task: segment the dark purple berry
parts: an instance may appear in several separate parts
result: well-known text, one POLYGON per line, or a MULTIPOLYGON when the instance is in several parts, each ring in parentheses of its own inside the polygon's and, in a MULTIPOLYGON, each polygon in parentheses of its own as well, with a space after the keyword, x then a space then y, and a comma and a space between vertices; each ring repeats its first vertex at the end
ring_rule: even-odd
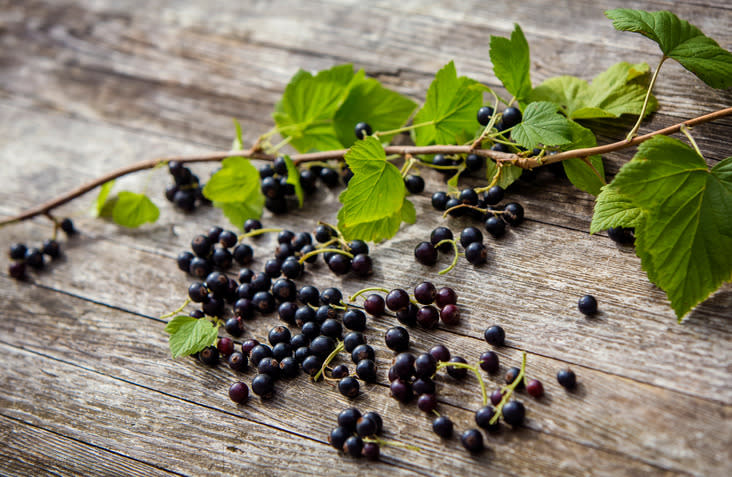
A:
POLYGON ((414 252, 415 259, 420 263, 424 265, 430 266, 434 265, 437 261, 438 255, 437 251, 433 245, 429 242, 424 241, 421 242, 415 247, 414 252))
POLYGON ((357 139, 363 139, 366 137, 371 135, 373 131, 370 125, 365 122, 360 122, 355 125, 354 132, 357 139))
POLYGON ((489 124, 490 120, 494 113, 494 108, 487 106, 483 106, 478 110, 477 115, 477 120, 481 126, 486 126, 489 124))
POLYGON ((365 311, 373 316, 380 316, 384 314, 385 310, 385 303, 384 298, 377 294, 371 294, 366 297, 363 306, 365 311))
POLYGON ((543 385, 540 380, 534 379, 530 379, 526 384, 526 390, 528 394, 537 399, 543 396, 544 392, 543 385))
POLYGON ((360 386, 358 380, 350 376, 348 376, 339 380, 338 385, 339 392, 343 395, 349 398, 354 398, 359 394, 360 386))
POLYGON ((479 265, 484 264, 487 260, 487 249, 485 245, 481 242, 473 242, 466 247, 465 252, 465 256, 469 263, 475 265, 479 265))
POLYGON ((208 346, 199 352, 199 360, 204 364, 211 366, 215 366, 219 361, 219 352, 216 346, 208 346))
POLYGON ((415 299, 421 304, 426 305, 433 303, 435 299, 436 295, 436 289, 432 283, 428 282, 423 282, 415 287, 414 292, 415 299))
POLYGON ((366 327, 366 316, 364 312, 358 309, 350 308, 343 314, 343 323, 346 328, 351 330, 358 331, 363 331, 366 327))
POLYGON ((453 431, 453 423, 448 417, 444 416, 440 416, 433 421, 432 426, 433 432, 439 436, 443 438, 448 438, 452 435, 453 431))
POLYGON ((449 243, 444 243, 438 246, 437 244, 443 241, 453 239, 453 233, 449 228, 440 226, 432 230, 430 237, 430 242, 433 246, 437 247, 439 251, 444 252, 449 252, 452 248, 452 244, 448 242, 449 243))
POLYGON ((433 394, 423 394, 419 396, 417 401, 417 405, 420 410, 426 413, 430 413, 436 408, 437 404, 437 397, 433 394))
POLYGON ((450 352, 446 346, 442 345, 435 345, 428 351, 438 362, 446 362, 450 360, 450 352))
POLYGON ((453 288, 447 287, 442 287, 436 292, 435 299, 435 303, 438 307, 442 308, 448 305, 457 305, 457 295, 453 288))
POLYGON ((392 311, 396 312, 405 309, 409 305, 410 301, 409 294, 405 290, 401 289, 394 289, 389 292, 386 297, 385 302, 387 308, 392 311))
POLYGON ((504 208, 504 212, 502 215, 503 220, 512 226, 516 226, 520 225, 523 221, 524 217, 524 209, 520 204, 516 203, 508 203, 504 208))
POLYGON ((488 431, 494 431, 498 430, 499 426, 498 420, 492 424, 490 422, 493 418, 495 414, 495 409, 490 406, 484 406, 476 411, 474 418, 476 425, 481 428, 488 431))
MULTIPOLYGON (((452 366, 448 365, 446 368, 448 374, 452 377, 458 379, 462 379, 467 375, 468 369, 463 367, 452 366)), ((467 363, 465 359, 461 357, 455 356, 457 357, 452 357, 449 361, 449 363, 458 363, 465 364, 467 363)))
POLYGON ((499 367, 499 360, 498 356, 495 352, 491 351, 486 351, 480 355, 479 362, 480 367, 485 371, 492 374, 498 371, 499 367))
POLYGON ((482 451, 484 448, 483 437, 479 430, 475 429, 470 429, 465 431, 461 435, 461 443, 465 449, 472 453, 476 453, 482 451))
POLYGON ((557 374, 557 379, 560 385, 569 390, 573 389, 576 385, 576 376, 574 372, 568 368, 564 370, 560 370, 557 374))
POLYGON ((521 425, 523 421, 525 416, 525 409, 523 404, 519 401, 514 400, 510 400, 503 406, 502 411, 502 417, 506 423, 512 426, 516 426, 521 425))
POLYGON ((409 334, 407 330, 400 326, 389 328, 385 334, 385 342, 388 348, 396 352, 402 352, 409 348, 409 334))
POLYGON ((404 182, 407 189, 411 194, 417 194, 423 192, 425 187, 425 181, 421 176, 410 174, 405 178, 404 182))
POLYGON ((274 379, 268 374, 257 374, 253 379, 251 385, 252 391, 263 399, 268 399, 274 396, 274 379))
POLYGON ((492 215, 486 219, 484 225, 487 232, 491 234, 495 238, 499 238, 505 234, 506 227, 506 223, 498 217, 492 215))
POLYGON ((406 309, 396 312, 396 316, 400 323, 410 326, 415 326, 417 322, 416 320, 418 309, 416 305, 410 302, 406 309))
POLYGON ((366 277, 372 273, 373 268, 372 261, 369 255, 365 254, 359 254, 354 256, 352 260, 351 266, 354 273, 360 277, 366 277))
POLYGON ((439 310, 435 307, 431 305, 425 305, 418 309, 416 317, 417 322, 422 328, 427 329, 432 329, 436 327, 439 321, 440 314, 439 310))
POLYGON ((390 391, 392 396, 398 401, 405 403, 411 400, 413 396, 411 386, 409 382, 402 379, 397 379, 392 381, 390 385, 390 391))
POLYGON ((487 343, 496 346, 503 346, 505 341, 505 332, 501 327, 497 325, 493 325, 484 331, 484 338, 487 343))
POLYGON ((453 326, 458 324, 460 320, 460 311, 457 305, 449 304, 445 305, 439 313, 441 321, 446 325, 453 326))
POLYGON ((244 403, 248 398, 249 394, 249 390, 246 384, 242 382, 236 382, 230 386, 228 393, 231 400, 239 404, 244 403))

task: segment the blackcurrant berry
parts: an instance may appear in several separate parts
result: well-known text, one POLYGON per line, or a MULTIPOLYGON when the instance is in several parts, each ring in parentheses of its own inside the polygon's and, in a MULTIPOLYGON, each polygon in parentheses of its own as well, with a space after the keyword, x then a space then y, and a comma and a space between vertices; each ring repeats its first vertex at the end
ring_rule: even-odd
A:
POLYGON ((340 178, 337 172, 333 169, 329 167, 325 167, 320 170, 319 177, 320 179, 327 187, 331 188, 337 186, 339 182, 340 178))
POLYGON ((264 291, 260 291, 255 293, 252 299, 252 303, 257 311, 261 313, 266 314, 274 312, 276 308, 276 302, 274 296, 270 292, 264 291))
POLYGON ((321 335, 316 337, 311 341, 310 348, 311 352, 315 355, 324 360, 336 347, 336 343, 334 339, 328 336, 321 335))
POLYGON ((411 194, 418 194, 424 191, 425 185, 425 181, 421 176, 410 174, 405 178, 404 182, 407 189, 411 194))
POLYGON ((253 347, 249 353, 249 360, 253 366, 257 367, 262 359, 269 358, 273 357, 273 353, 270 347, 266 345, 262 344, 258 344, 253 347))
POLYGON ((466 168, 468 172, 476 172, 483 168, 485 164, 485 160, 483 157, 476 154, 469 154, 465 159, 466 168))
POLYGON ((26 274, 26 266, 25 262, 20 261, 14 262, 10 264, 8 268, 8 272, 11 277, 16 280, 21 280, 25 278, 26 274))
POLYGON ((356 432, 359 436, 363 437, 367 437, 375 435, 378 427, 376 422, 371 419, 362 417, 357 421, 356 428, 356 432))
POLYGON ((48 239, 43 242, 42 249, 42 253, 49 256, 50 258, 55 259, 59 257, 61 253, 60 245, 57 241, 52 239, 48 239))
POLYGON ((242 371, 246 369, 248 365, 248 359, 243 353, 235 352, 228 356, 228 363, 230 368, 235 371, 242 371))
POLYGON ((446 325, 450 326, 454 326, 458 324, 460 320, 460 311, 457 306, 452 304, 448 304, 440 310, 440 318, 442 322, 446 325))
MULTIPOLYGON (((315 319, 317 323, 321 324, 321 328, 325 321, 329 319, 336 320, 338 316, 337 310, 326 305, 322 305, 316 310, 316 314, 315 319)), ((328 333, 323 332, 324 335, 328 333)))
POLYGON ((339 426, 344 428, 351 432, 355 432, 358 420, 362 417, 361 413, 358 409, 354 408, 347 408, 339 413, 337 420, 339 426))
MULTIPOLYGON (((512 384, 517 380, 521 370, 517 367, 512 367, 507 370, 505 377, 506 384, 512 384)), ((520 389, 524 387, 524 383, 522 379, 521 381, 516 384, 516 389, 520 389)))
POLYGON ((260 374, 266 374, 270 376, 275 380, 279 378, 279 371, 280 373, 279 362, 274 358, 264 358, 259 361, 257 368, 257 372, 260 374))
POLYGON ((465 449, 472 453, 476 453, 482 451, 484 448, 483 437, 479 430, 475 429, 470 429, 463 432, 460 437, 461 443, 465 449))
POLYGON ((499 360, 498 356, 495 352, 491 351, 486 351, 480 355, 479 362, 480 367, 485 371, 492 374, 498 371, 499 367, 499 360))
POLYGON ((460 238, 460 242, 463 247, 466 248, 472 243, 477 242, 482 242, 483 236, 479 229, 475 227, 471 226, 464 229, 461 233, 460 238))
POLYGON ((390 382, 390 390, 392 397, 401 402, 405 403, 411 400, 413 396, 411 385, 409 382, 402 379, 397 379, 390 382))
POLYGON ((419 395, 424 394, 435 394, 436 390, 436 386, 434 381, 428 377, 423 378, 419 378, 415 379, 412 383, 412 387, 415 394, 419 395))
POLYGON ((253 250, 250 245, 244 244, 239 244, 234 248, 233 253, 233 258, 239 265, 243 266, 247 265, 252 262, 253 256, 253 250))
POLYGON ((327 288, 321 292, 320 297, 321 302, 325 305, 340 305, 343 297, 341 291, 337 288, 331 287, 327 288))
POLYGON ((258 171, 261 179, 265 179, 271 177, 275 174, 275 171, 271 164, 267 164, 262 166, 261 166, 258 171))
POLYGON ((300 232, 296 234, 291 243, 295 249, 304 252, 304 247, 308 245, 312 245, 312 237, 309 233, 305 232, 300 232))
POLYGON ((253 379, 251 385, 252 391, 263 399, 268 399, 273 397, 274 393, 274 379, 268 374, 257 374, 253 379))
POLYGON ((568 368, 564 370, 560 370, 557 374, 557 380, 560 385, 569 390, 573 389, 576 385, 576 376, 574 372, 568 368))
POLYGON ((520 225, 523 221, 524 217, 524 209, 520 204, 516 203, 508 203, 504 208, 504 212, 502 215, 503 220, 512 226, 516 226, 520 225))
POLYGON ((244 224, 243 228, 245 232, 250 232, 256 230, 258 230, 262 228, 262 224, 259 220, 255 219, 247 219, 244 224))
POLYGON ((349 353, 353 352, 356 347, 362 344, 366 344, 366 339, 363 333, 357 331, 353 331, 346 334, 343 341, 344 343, 344 349, 349 353))
POLYGON ((490 406, 484 406, 476 411, 474 418, 476 425, 481 428, 488 431, 494 431, 498 430, 499 426, 498 420, 494 424, 490 424, 491 419, 495 416, 495 409, 490 406))
POLYGON ((343 328, 340 322, 331 318, 327 318, 321 325, 321 333, 326 336, 336 339, 341 339, 343 330, 343 328))
POLYGON ((430 354, 439 362, 446 362, 450 360, 450 352, 446 346, 442 345, 435 345, 429 350, 429 354, 430 354))
POLYGON ((395 312, 405 309, 409 305, 410 301, 409 294, 405 290, 401 289, 393 289, 386 295, 385 303, 388 309, 395 312))
POLYGON ((352 434, 351 430, 339 426, 331 431, 329 435, 328 440, 332 447, 340 451, 343 451, 343 447, 345 442, 352 434))
MULTIPOLYGON (((311 340, 314 339, 320 334, 320 328, 319 324, 314 321, 310 321, 302 324, 301 333, 311 340)), ((297 323, 297 318, 296 321, 297 323)))
POLYGON ((422 282, 415 287, 414 292, 415 299, 421 304, 426 305, 433 303, 435 299, 437 290, 431 282, 422 282))
POLYGON ((268 334, 268 339, 271 345, 273 346, 279 343, 289 343, 291 338, 291 332, 287 327, 279 325, 271 328, 268 334))
POLYGON ((522 119, 522 113, 518 108, 514 107, 509 107, 504 109, 502 115, 502 121, 504 128, 508 129, 518 124, 522 119))
POLYGON ((463 204, 458 198, 449 198, 446 204, 446 210, 456 208, 449 211, 449 215, 453 217, 460 217, 466 214, 465 213, 466 209, 462 207, 454 208, 463 204))
POLYGON ((430 266, 434 265, 437 261, 438 255, 437 251, 433 245, 429 242, 424 241, 421 242, 415 247, 414 252, 415 259, 420 263, 424 265, 430 266))
POLYGON ((523 421, 525 416, 525 409, 523 404, 519 401, 514 400, 510 400, 503 406, 502 411, 502 417, 506 423, 512 426, 516 426, 520 425, 523 421))
POLYGON ((372 261, 369 255, 365 254, 359 254, 354 256, 352 260, 352 269, 357 275, 361 277, 366 277, 372 273, 372 261))
POLYGON ((619 244, 627 245, 634 243, 635 239, 634 233, 635 229, 633 228, 616 227, 614 228, 608 228, 607 233, 609 238, 619 244))
POLYGON ((368 383, 375 382, 377 378, 377 367, 374 361, 370 359, 361 359, 357 364, 356 369, 356 373, 360 379, 368 383))
POLYGON ((591 295, 584 295, 579 299, 578 304, 578 308, 580 312, 588 316, 597 313, 598 307, 596 299, 591 295))
POLYGON ((402 352, 409 348, 409 335, 407 330, 401 326, 397 326, 387 330, 385 334, 385 340, 387 347, 396 352, 402 352))
POLYGON ((478 201, 478 195, 473 188, 466 188, 461 191, 459 195, 458 200, 462 203, 467 205, 471 205, 475 206, 478 201))
POLYGON ((416 305, 410 302, 406 309, 396 312, 397 319, 401 323, 410 326, 415 326, 417 322, 416 319, 418 308, 416 305))
POLYGON ((351 268, 351 260, 348 256, 340 254, 333 254, 328 261, 328 266, 331 271, 337 275, 343 275, 349 272, 351 268))
POLYGON ((430 242, 433 246, 437 247, 439 251, 444 252, 449 252, 452 248, 452 243, 444 243, 438 246, 437 244, 445 240, 453 240, 453 233, 449 228, 440 226, 432 230, 430 237, 430 242))
POLYGON ((310 340, 304 335, 300 333, 293 336, 290 340, 290 344, 293 350, 295 350, 300 347, 305 346, 309 346, 309 344, 310 340))
POLYGON ((354 398, 359 394, 360 386, 358 380, 350 376, 348 376, 339 380, 338 385, 339 392, 343 395, 349 398, 354 398))
POLYGON ((343 447, 343 452, 353 457, 361 457, 361 455, 364 445, 362 438, 358 436, 351 436, 344 442, 343 447))
POLYGON ((231 336, 238 337, 242 335, 244 331, 244 328, 241 319, 238 317, 233 317, 228 319, 225 323, 225 329, 231 336))
POLYGON ((235 246, 238 241, 238 237, 236 233, 232 231, 228 230, 223 230, 219 235, 218 240, 221 245, 226 248, 230 248, 235 246))
POLYGON ((529 395, 536 398, 540 398, 544 393, 543 386, 540 380, 534 379, 530 379, 526 384, 526 390, 529 395))
POLYGON ((503 397, 503 392, 499 389, 492 392, 491 392, 490 396, 490 400, 493 405, 496 406, 502 401, 503 397))
POLYGON ((494 113, 494 108, 487 106, 483 106, 478 110, 477 115, 477 119, 480 125, 485 126, 489 124, 490 120, 494 113))
POLYGON ((42 269, 45 264, 44 260, 43 255, 40 249, 35 247, 27 248, 24 259, 26 264, 32 268, 37 269, 42 269))
POLYGON ((350 371, 348 367, 347 366, 343 364, 339 364, 334 367, 331 372, 331 377, 335 379, 340 379, 350 375, 350 371))
POLYGON ((195 303, 201 303, 207 300, 208 296, 208 290, 204 284, 200 282, 193 282, 188 289, 188 295, 191 301, 195 303))
POLYGON ((370 345, 366 344, 361 344, 355 347, 351 353, 352 362, 357 363, 364 359, 375 360, 375 354, 374 350, 370 345))
POLYGON ((256 339, 248 339, 242 343, 241 350, 244 355, 248 357, 251 352, 256 346, 260 344, 256 339))
POLYGON ((439 211, 443 211, 447 209, 446 205, 449 199, 449 197, 445 191, 439 191, 432 194, 431 203, 434 208, 439 211))
POLYGON ((272 293, 275 298, 278 302, 292 302, 296 299, 297 291, 296 284, 292 280, 285 278, 281 278, 276 280, 272 286, 272 293))
POLYGON ((203 234, 195 236, 191 243, 191 247, 196 256, 204 258, 208 256, 211 252, 212 244, 207 235, 201 235, 203 234))
POLYGON ((356 255, 360 254, 364 254, 368 255, 369 251, 369 247, 368 247, 367 243, 361 240, 353 240, 348 243, 348 249, 352 254, 356 255))
POLYGON ((236 382, 230 386, 228 393, 231 400, 239 404, 244 403, 248 398, 249 394, 249 390, 246 384, 242 382, 236 382))
POLYGON ((77 232, 73 223, 73 221, 69 218, 64 218, 60 223, 60 227, 62 230, 67 236, 71 236, 76 234, 77 232))
POLYGON ((204 364, 211 366, 215 366, 219 361, 219 352, 216 346, 208 346, 199 352, 199 360, 204 364))
POLYGON ((367 136, 371 135, 373 131, 370 125, 364 122, 360 122, 355 125, 354 132, 357 139, 363 139, 367 136))
MULTIPOLYGON (((224 296, 228 290, 228 286, 229 280, 227 276, 222 273, 216 271, 209 274, 206 278, 205 285, 208 290, 213 293, 217 296, 224 296)), ((191 291, 189 287, 189 296, 191 291)), ((193 300, 193 297, 190 298, 193 300)))
POLYGON ((419 378, 431 378, 437 370, 437 362, 431 354, 427 353, 423 353, 418 356, 415 360, 414 364, 415 370, 415 376, 419 378))
POLYGON ((365 311, 373 316, 380 316, 384 314, 385 310, 385 303, 384 298, 377 294, 371 294, 366 297, 363 306, 365 311))
POLYGON ((313 286, 308 285, 301 288, 298 293, 298 299, 301 303, 305 304, 309 304, 313 306, 319 306, 320 299, 320 295, 318 289, 313 286))
POLYGON ((295 360, 299 363, 303 363, 311 354, 309 347, 310 346, 302 346, 297 348, 296 349, 294 355, 295 360))
POLYGON ((414 375, 415 371, 414 367, 415 357, 410 353, 403 352, 399 354, 393 359, 392 364, 392 369, 394 370, 394 374, 401 379, 408 380, 414 375))
POLYGON ((433 421, 432 426, 433 432, 439 436, 443 438, 448 438, 452 435, 453 431, 453 423, 448 417, 444 416, 440 416, 433 421))
POLYGON ((439 321, 440 314, 438 309, 431 305, 426 305, 419 308, 417 312, 416 318, 417 322, 422 328, 427 329, 432 329, 436 327, 439 321))
POLYGON ((299 278, 302 274, 303 270, 303 266, 299 262, 297 258, 293 257, 289 257, 285 259, 281 266, 281 270, 282 274, 286 277, 291 279, 295 279, 299 278))
POLYGON ((417 405, 420 410, 427 413, 431 413, 435 409, 437 405, 437 397, 433 394, 420 394, 417 401, 417 405))
POLYGON ((366 326, 366 316, 364 312, 358 309, 350 308, 343 314, 343 322, 344 326, 348 329, 357 331, 361 331, 365 330, 366 326))
POLYGON ((185 251, 178 254, 176 261, 179 269, 184 272, 188 272, 190 268, 190 264, 194 256, 191 252, 185 251))
POLYGON ((491 214, 485 221, 484 225, 486 230, 495 238, 498 238, 504 235, 506 228, 506 223, 499 218, 491 214))
POLYGON ((487 205, 495 205, 499 203, 504 197, 504 189, 497 185, 492 187, 483 195, 487 205))
POLYGON ((493 325, 484 331, 484 338, 487 343, 496 346, 503 346, 505 341, 505 333, 502 327, 497 325, 493 325))
POLYGON ((468 245, 465 250, 465 256, 468 262, 472 264, 477 266, 486 263, 488 251, 486 246, 481 242, 473 242, 468 245))
POLYGON ((313 354, 311 354, 304 359, 301 364, 303 371, 307 374, 311 376, 315 376, 321 368, 323 364, 323 360, 319 357, 313 354))
MULTIPOLYGON (((461 379, 466 376, 468 371, 467 368, 447 365, 446 369, 448 374, 452 377, 457 379, 461 379)), ((453 357, 449 360, 449 363, 456 363, 467 364, 466 360, 461 357, 457 356, 453 357)))
POLYGON ((362 456, 370 460, 377 460, 380 455, 380 448, 378 444, 373 442, 367 442, 362 449, 362 456))

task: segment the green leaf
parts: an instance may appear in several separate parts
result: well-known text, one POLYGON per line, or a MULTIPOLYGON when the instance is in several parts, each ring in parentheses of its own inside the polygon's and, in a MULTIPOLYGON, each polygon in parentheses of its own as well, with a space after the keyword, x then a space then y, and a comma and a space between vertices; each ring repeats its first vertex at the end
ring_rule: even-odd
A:
POLYGON ((532 102, 524 109, 522 121, 511 130, 511 138, 521 145, 529 149, 535 148, 541 144, 549 146, 565 144, 571 142, 571 132, 569 122, 566 118, 558 114, 558 105, 548 102, 532 102))
POLYGON ((198 319, 184 315, 178 315, 171 320, 165 327, 165 331, 170 334, 169 339, 169 347, 173 358, 195 354, 207 347, 215 344, 217 337, 217 328, 211 322, 206 319, 198 319))
MULTIPOLYGON (((561 112, 571 119, 588 119, 617 118, 624 114, 640 114, 650 77, 649 67, 646 63, 634 64, 619 62, 594 78, 591 84, 579 78, 571 76, 561 76, 548 79, 532 90, 529 96, 531 101, 549 101, 559 105, 561 112)), ((646 111, 646 115, 657 109, 658 104, 656 99, 652 94, 646 111)))
MULTIPOLYGON (((522 174, 524 169, 514 165, 506 163, 504 163, 497 185, 505 189, 514 182, 519 179, 522 174)), ((486 177, 489 182, 492 181, 497 171, 497 165, 493 160, 487 159, 486 162, 486 177)))
POLYGON ((304 200, 304 193, 300 181, 299 172, 293 162, 289 156, 285 155, 284 157, 287 168, 288 173, 286 182, 293 185, 296 195, 298 199, 299 207, 302 207, 304 200))
POLYGON ((398 230, 400 223, 407 218, 413 218, 414 214, 410 213, 413 208, 412 204, 406 200, 406 189, 399 170, 392 164, 386 161, 385 151, 379 140, 373 137, 368 137, 355 143, 345 157, 346 162, 354 174, 345 190, 340 194, 339 199, 343 205, 338 214, 339 228, 347 239, 359 239, 369 241, 379 241, 393 236, 398 230))
POLYGON ((496 77, 501 81, 508 92, 521 102, 530 92, 532 88, 530 77, 530 56, 528 43, 519 25, 515 23, 515 28, 511 35, 510 39, 491 35, 490 44, 490 57, 496 77))
POLYGON ((260 186, 260 178, 257 170, 247 158, 235 156, 223 159, 221 169, 214 173, 203 189, 203 195, 210 200, 220 202, 240 202, 249 199, 252 195, 252 190, 259 190, 260 186))
MULTIPOLYGON (((343 147, 350 147, 356 140, 354 130, 356 124, 363 121, 369 124, 374 131, 386 131, 399 128, 405 124, 416 107, 415 102, 398 93, 385 88, 375 79, 366 79, 352 86, 347 97, 335 114, 334 123, 336 134, 343 147)), ((379 136, 383 142, 389 142, 392 136, 379 136)))
POLYGON ((113 212, 113 220, 120 225, 131 228, 135 228, 147 222, 155 222, 159 216, 159 209, 146 195, 127 191, 123 191, 119 193, 113 212))
MULTIPOLYGON (((593 155, 587 158, 592 166, 588 165, 585 161, 579 158, 569 159, 562 162, 564 170, 568 177, 575 187, 596 196, 600 193, 601 188, 605 185, 604 176, 604 169, 601 156, 597 155, 593 155)), ((596 137, 592 131, 572 121, 569 121, 572 141, 568 144, 562 147, 563 151, 591 147, 597 146, 596 137)))
POLYGON ((601 192, 597 197, 594 208, 594 212, 590 228, 590 233, 594 234, 610 228, 621 227, 637 227, 642 213, 641 209, 635 206, 631 200, 619 194, 611 184, 603 187, 601 192))
POLYGON ((276 106, 273 116, 279 133, 286 138, 291 138, 290 145, 301 152, 316 150, 338 149, 342 147, 335 130, 333 119, 336 112, 347 97, 352 87, 363 80, 365 75, 362 70, 355 74, 351 64, 345 64, 321 71, 316 76, 301 70, 296 73, 288 84, 282 97, 276 106))
POLYGON ((732 87, 732 54, 718 45, 716 41, 704 35, 698 28, 668 11, 649 12, 640 10, 624 9, 615 9, 604 12, 613 21, 613 25, 617 30, 637 32, 656 42, 665 56, 675 59, 685 68, 693 73, 708 85, 718 89, 724 89, 732 87))
POLYGON ((640 145, 634 158, 622 167, 611 185, 622 196, 643 211, 636 224, 636 251, 651 281, 665 291, 679 319, 706 298, 724 282, 732 279, 732 224, 732 158, 728 158, 718 164, 710 171, 701 156, 681 141, 663 136, 657 136, 640 145))
POLYGON ((115 180, 110 180, 102 185, 99 192, 95 202, 95 217, 102 217, 104 213, 108 200, 110 192, 114 185, 115 180))
POLYGON ((413 124, 432 123, 418 128, 414 131, 415 143, 418 147, 433 144, 453 144, 462 143, 472 138, 479 127, 476 117, 476 112, 482 105, 482 98, 484 87, 470 78, 458 76, 453 62, 451 61, 437 73, 429 88, 424 105, 414 117, 413 124))

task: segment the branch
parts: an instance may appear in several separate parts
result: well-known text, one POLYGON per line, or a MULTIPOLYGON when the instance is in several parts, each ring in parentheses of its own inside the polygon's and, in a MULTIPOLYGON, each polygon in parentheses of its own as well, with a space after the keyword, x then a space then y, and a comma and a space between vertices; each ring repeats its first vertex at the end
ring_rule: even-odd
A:
MULTIPOLYGON (((690 127, 732 115, 732 107, 729 107, 640 136, 601 146, 572 150, 545 157, 540 160, 511 153, 505 153, 488 149, 473 149, 473 145, 392 146, 384 147, 386 155, 397 154, 403 156, 410 155, 414 156, 439 154, 454 155, 476 154, 503 163, 510 163, 522 168, 529 169, 574 158, 584 158, 594 155, 603 154, 637 145, 657 135, 668 135, 678 132, 684 127, 690 127)), ((136 172, 149 169, 173 161, 184 163, 209 162, 218 162, 230 156, 242 156, 253 159, 273 161, 277 156, 263 153, 258 143, 248 150, 220 151, 188 156, 173 156, 142 161, 116 170, 86 183, 58 197, 36 206, 15 216, 0 220, 0 227, 50 213, 50 211, 114 179, 136 172)), ((326 151, 293 155, 291 157, 296 165, 301 163, 342 159, 349 149, 326 151)))

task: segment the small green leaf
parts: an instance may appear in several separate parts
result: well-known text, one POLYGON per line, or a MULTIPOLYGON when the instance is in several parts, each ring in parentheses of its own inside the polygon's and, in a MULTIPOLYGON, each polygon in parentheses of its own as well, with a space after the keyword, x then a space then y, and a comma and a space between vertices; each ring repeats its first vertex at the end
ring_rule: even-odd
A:
MULTIPOLYGON (((601 156, 597 155, 592 155, 588 159, 592 167, 580 158, 575 158, 562 161, 564 170, 570 180, 577 188, 596 196, 600 193, 601 188, 605 185, 604 176, 604 169, 601 156)), ((576 149, 592 147, 597 145, 596 138, 592 131, 572 121, 569 121, 572 141, 568 144, 563 146, 562 150, 566 151, 576 149)))
POLYGON ((594 212, 590 228, 590 233, 594 234, 610 228, 621 227, 637 227, 642 213, 641 209, 633 205, 632 201, 621 195, 617 192, 613 186, 609 185, 603 187, 601 192, 597 197, 594 208, 594 212))
POLYGON ((665 291, 679 319, 706 298, 724 282, 732 279, 732 220, 732 158, 727 158, 709 171, 703 158, 690 147, 678 140, 663 136, 657 136, 640 145, 634 158, 622 167, 610 186, 643 212, 636 223, 636 251, 651 281, 665 291))
POLYGON ((115 180, 110 180, 102 185, 100 189, 99 193, 95 202, 95 216, 102 217, 106 205, 108 201, 109 195, 114 185, 115 180))
MULTIPOLYGON (((347 97, 335 114, 334 120, 335 130, 338 138, 343 147, 350 147, 356 140, 354 129, 357 123, 362 122, 368 123, 374 131, 386 131, 399 128, 405 124, 416 107, 415 102, 398 93, 385 88, 375 79, 365 79, 352 87, 347 97)), ((388 143, 393 136, 380 136, 381 141, 388 143)))
POLYGON ((302 207, 304 200, 304 193, 300 181, 299 172, 293 162, 289 156, 285 155, 284 157, 287 168, 288 173, 287 178, 287 183, 292 184, 295 190, 295 193, 298 199, 299 207, 302 207))
POLYGON ((288 84, 282 97, 276 106, 273 116, 279 133, 286 138, 290 138, 290 145, 301 152, 316 150, 338 149, 342 147, 335 130, 333 118, 336 112, 347 97, 352 87, 364 80, 365 73, 361 70, 355 75, 351 64, 337 65, 328 70, 321 71, 314 76, 301 70, 296 73, 288 84))
POLYGON ((549 146, 566 144, 571 142, 571 132, 569 122, 566 118, 558 114, 558 105, 548 102, 533 102, 526 107, 523 113, 523 118, 521 122, 512 129, 511 134, 512 139, 529 150, 535 148, 541 144, 549 146))
POLYGON ((496 77, 501 81, 506 89, 521 103, 528 95, 532 88, 530 77, 530 55, 528 43, 519 25, 515 23, 515 28, 511 35, 510 39, 491 35, 490 44, 490 57, 496 77))
POLYGON ((429 88, 424 105, 414 117, 413 124, 433 123, 418 128, 414 131, 415 143, 418 147, 433 144, 455 144, 465 142, 473 137, 479 128, 476 117, 477 110, 482 106, 482 98, 484 87, 470 78, 458 76, 453 62, 451 61, 437 73, 429 88))
POLYGON ((234 119, 233 118, 233 122, 235 127, 235 137, 232 143, 232 150, 243 150, 244 146, 242 136, 242 131, 241 126, 238 120, 234 119))
POLYGON ((128 191, 123 191, 119 193, 113 212, 113 220, 120 225, 131 228, 135 228, 147 222, 155 222, 159 216, 159 210, 155 204, 145 195, 128 191))
MULTIPOLYGON (((497 185, 505 189, 521 177, 524 169, 508 163, 504 163, 502 167, 501 174, 497 183, 497 185)), ((497 171, 497 164, 492 160, 486 160, 486 177, 490 183, 493 179, 497 171)))
POLYGON ((169 347, 173 358, 195 354, 207 347, 215 344, 218 330, 211 322, 206 319, 198 319, 184 315, 178 315, 171 320, 165 327, 165 331, 170 334, 169 341, 169 347))
MULTIPOLYGON (((594 78, 591 84, 579 78, 571 76, 561 76, 548 79, 532 90, 529 96, 531 101, 549 101, 559 105, 560 111, 570 119, 590 119, 617 118, 624 114, 640 115, 650 77, 649 65, 642 63, 633 65, 625 62, 619 62, 594 78)), ((649 101, 646 115, 656 110, 658 105, 653 94, 649 101)))
POLYGON ((220 202, 239 202, 244 201, 252 196, 252 190, 259 190, 260 186, 260 178, 257 169, 253 166, 249 160, 243 157, 228 157, 223 160, 221 169, 214 173, 203 189, 203 195, 210 200, 220 202))
POLYGON ((346 240, 351 240, 358 239, 368 241, 379 242, 393 237, 398 231, 402 222, 413 224, 416 220, 416 210, 411 202, 405 198, 400 210, 389 216, 371 221, 358 223, 352 226, 348 226, 341 224, 342 208, 338 215, 339 221, 339 229, 346 240))
POLYGON ((704 35, 698 28, 668 11, 649 12, 640 10, 624 9, 613 9, 605 12, 606 16, 613 21, 613 25, 617 30, 637 32, 656 42, 665 56, 676 60, 685 68, 693 73, 708 85, 718 89, 724 89, 732 87, 732 54, 718 45, 716 41, 704 35))

